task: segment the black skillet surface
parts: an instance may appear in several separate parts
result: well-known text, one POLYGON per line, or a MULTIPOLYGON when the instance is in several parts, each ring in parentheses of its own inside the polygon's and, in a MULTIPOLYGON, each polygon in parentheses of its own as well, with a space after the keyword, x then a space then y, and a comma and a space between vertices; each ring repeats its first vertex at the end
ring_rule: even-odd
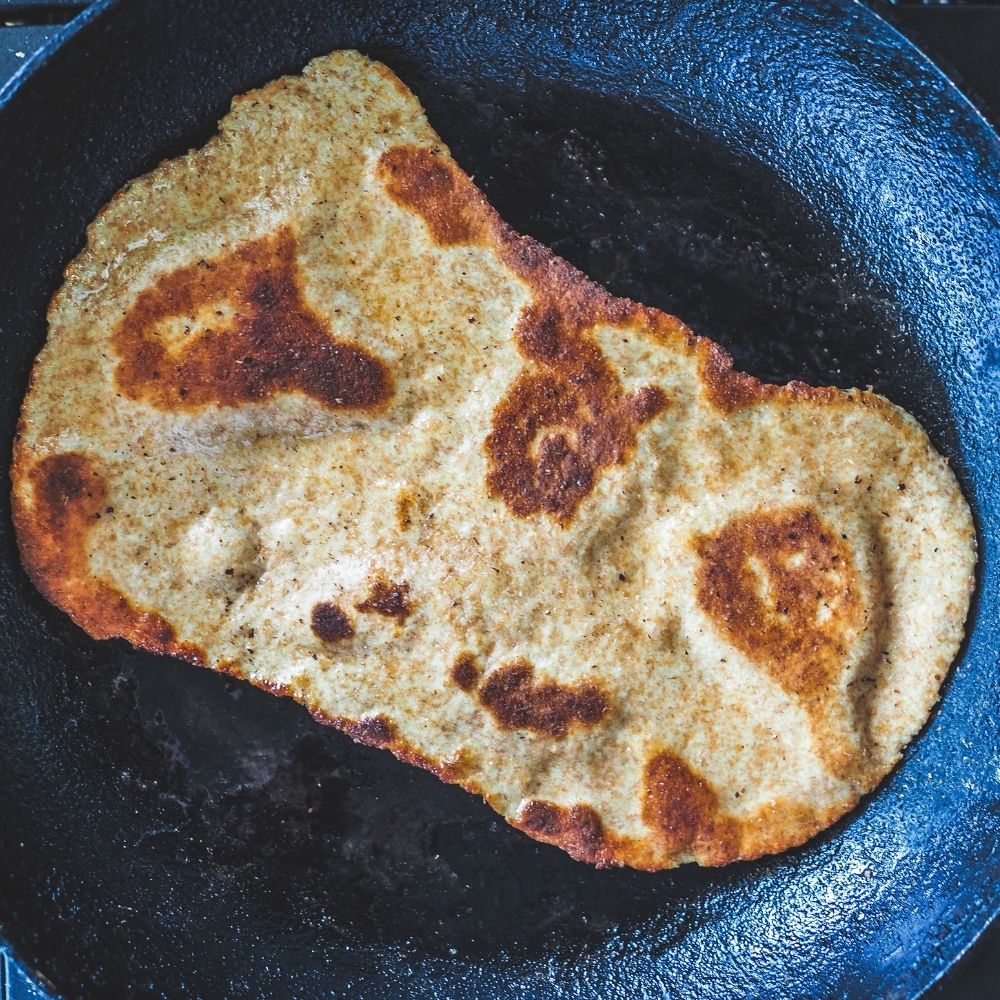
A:
POLYGON ((768 379, 874 386, 913 412, 954 462, 978 515, 983 553, 974 628, 938 711, 893 777, 855 813, 800 851, 717 871, 597 872, 510 830, 479 801, 313 723, 303 710, 223 677, 86 637, 33 591, 19 566, 4 498, 0 560, 0 926, 24 958, 69 995, 252 996, 915 997, 944 972, 1000 907, 1000 824, 997 529, 1000 522, 1000 145, 963 99, 892 29, 850 0, 828 0, 801 10, 749 0, 510 6, 492 1, 472 9, 429 0, 371 3, 134 0, 104 4, 0 106, 0 419, 4 464, 31 361, 44 338, 44 307, 91 216, 124 180, 207 138, 231 96, 338 46, 356 46, 389 62, 422 98, 436 127, 511 224, 538 237, 613 290, 670 309, 732 349, 740 365, 768 379))

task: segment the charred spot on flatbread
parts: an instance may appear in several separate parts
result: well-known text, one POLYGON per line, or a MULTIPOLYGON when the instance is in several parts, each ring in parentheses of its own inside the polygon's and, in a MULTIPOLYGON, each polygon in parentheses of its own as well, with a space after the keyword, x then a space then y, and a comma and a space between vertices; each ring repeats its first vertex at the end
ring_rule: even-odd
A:
POLYGON ((408 582, 393 583, 379 576, 372 584, 368 596, 354 606, 361 613, 374 613, 384 617, 394 619, 400 626, 415 609, 410 596, 410 586, 408 582))
POLYGON ((549 680, 534 681, 534 666, 522 659, 496 668, 487 675, 478 690, 477 697, 500 727, 508 729, 526 729, 557 739, 564 738, 572 726, 593 727, 603 720, 610 708, 607 696, 600 686, 589 682, 565 685, 549 680))
POLYGON ((287 226, 273 235, 244 243, 225 255, 178 268, 159 276, 152 286, 142 290, 115 330, 111 339, 119 360, 114 374, 118 388, 126 397, 167 410, 193 409, 209 405, 234 406, 265 400, 278 393, 301 393, 332 409, 376 410, 384 406, 392 394, 392 378, 383 362, 359 345, 333 336, 325 323, 304 300, 296 260, 296 240, 287 226))
POLYGON ((436 242, 444 246, 482 243, 489 239, 496 221, 496 214, 481 193, 449 158, 439 155, 437 151, 409 145, 396 145, 385 151, 378 160, 377 175, 393 200, 420 215, 430 230, 436 242))
POLYGON ((354 630, 348 617, 337 604, 330 602, 318 602, 311 609, 311 627, 314 634, 325 642, 335 642, 349 638, 354 635, 354 630))
POLYGON ((475 689, 481 672, 474 655, 466 651, 457 656, 451 668, 450 673, 451 680, 460 688, 467 693, 475 689))
POLYGON ((502 500, 513 513, 522 517, 544 512, 564 524, 574 516, 581 502, 593 491, 599 473, 610 466, 624 464, 635 445, 637 429, 665 407, 665 395, 655 387, 649 386, 627 395, 609 379, 602 379, 595 368, 578 379, 556 375, 527 373, 519 377, 495 411, 492 429, 485 446, 492 463, 487 481, 491 495, 502 500))
POLYGON ((734 517, 715 534, 701 537, 694 543, 700 560, 697 581, 697 597, 701 608, 733 645, 764 670, 786 691, 795 696, 810 715, 820 754, 835 773, 845 774, 856 766, 847 702, 840 688, 850 649, 865 625, 865 611, 850 549, 840 535, 807 506, 760 512, 734 517))

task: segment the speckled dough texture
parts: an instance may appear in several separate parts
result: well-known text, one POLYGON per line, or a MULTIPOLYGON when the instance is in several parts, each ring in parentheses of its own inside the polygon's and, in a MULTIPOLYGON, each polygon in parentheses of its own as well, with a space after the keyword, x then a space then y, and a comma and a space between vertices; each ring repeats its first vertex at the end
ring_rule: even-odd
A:
POLYGON ((690 861, 712 866, 790 848, 834 822, 883 778, 926 719, 962 637, 976 563, 973 521, 952 472, 913 418, 872 392, 768 385, 733 370, 727 354, 667 314, 610 295, 543 247, 505 226, 433 132, 413 94, 385 67, 354 52, 337 52, 237 100, 215 139, 125 187, 100 214, 50 307, 48 339, 34 369, 12 464, 14 518, 24 564, 42 592, 96 638, 115 636, 244 678, 304 703, 316 717, 482 796, 514 826, 589 863, 659 869, 690 861))

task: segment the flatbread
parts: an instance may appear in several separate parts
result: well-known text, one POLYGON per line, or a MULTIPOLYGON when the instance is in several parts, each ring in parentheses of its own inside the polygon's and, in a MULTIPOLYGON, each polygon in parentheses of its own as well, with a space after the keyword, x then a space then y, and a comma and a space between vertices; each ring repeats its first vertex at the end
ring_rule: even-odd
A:
POLYGON ((114 636, 237 676, 301 702, 318 718, 480 795, 514 826, 589 863, 659 869, 690 861, 716 866, 798 845, 845 813, 888 772, 926 719, 962 637, 976 561, 972 516, 951 471, 914 419, 873 392, 765 384, 733 370, 729 355, 670 315, 611 295, 543 247, 503 224, 430 127, 414 95, 385 67, 354 52, 337 52, 235 101, 215 139, 125 187, 99 215, 50 308, 48 340, 35 365, 13 457, 13 512, 24 564, 39 589, 95 638, 114 636))

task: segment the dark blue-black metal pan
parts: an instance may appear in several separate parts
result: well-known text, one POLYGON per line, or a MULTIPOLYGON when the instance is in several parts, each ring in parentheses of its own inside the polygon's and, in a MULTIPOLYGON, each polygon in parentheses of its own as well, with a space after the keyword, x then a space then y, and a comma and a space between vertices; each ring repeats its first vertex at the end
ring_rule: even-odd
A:
POLYGON ((659 873, 594 870, 513 831, 475 799, 313 723, 304 710, 221 676, 88 638, 34 592, 19 564, 6 507, 0 512, 0 929, 65 996, 262 997, 917 997, 945 973, 1000 908, 1000 629, 1000 144, 970 105, 896 31, 850 0, 786 4, 739 0, 609 3, 280 0, 137 0, 99 3, 70 39, 0 97, 0 421, 4 466, 31 363, 45 336, 45 306, 97 209, 128 179, 208 138, 232 96, 343 45, 383 58, 424 100, 433 123, 509 222, 554 248, 612 290, 667 309, 731 348, 741 366, 766 379, 872 386, 915 414, 952 461, 977 512, 981 549, 979 588, 966 642, 933 717, 892 777, 853 813, 805 847, 754 863, 659 873))

